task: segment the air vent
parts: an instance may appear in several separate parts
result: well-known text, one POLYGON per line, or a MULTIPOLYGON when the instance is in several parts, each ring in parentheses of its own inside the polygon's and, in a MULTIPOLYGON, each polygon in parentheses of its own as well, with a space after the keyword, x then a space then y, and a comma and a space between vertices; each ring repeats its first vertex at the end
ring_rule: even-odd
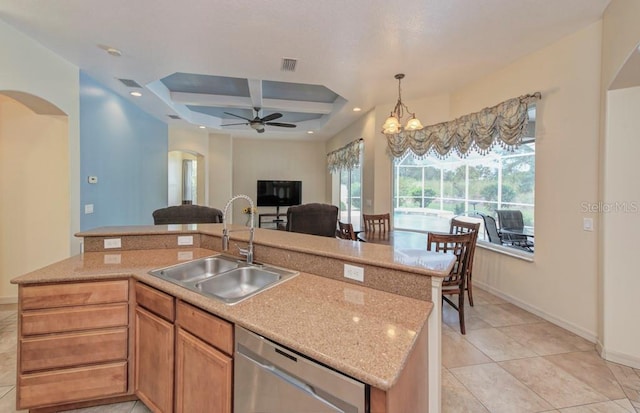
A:
POLYGON ((283 71, 294 72, 296 68, 297 63, 297 59, 289 58, 283 58, 282 60, 281 71, 283 71))
POLYGON ((169 118, 177 120, 182 118, 179 117, 181 116, 170 114, 166 116, 171 117, 169 118))
POLYGON ((128 87, 137 88, 141 88, 143 87, 134 80, 130 79, 117 79, 121 82, 126 86, 128 87))

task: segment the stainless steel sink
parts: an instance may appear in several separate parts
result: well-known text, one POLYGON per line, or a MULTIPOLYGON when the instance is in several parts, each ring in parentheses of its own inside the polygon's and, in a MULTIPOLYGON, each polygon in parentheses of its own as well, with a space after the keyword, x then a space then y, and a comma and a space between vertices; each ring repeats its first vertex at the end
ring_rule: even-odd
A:
POLYGON ((164 268, 151 271, 150 274, 163 278, 170 281, 185 282, 196 281, 234 269, 238 268, 239 264, 237 260, 227 258, 220 256, 213 256, 187 262, 164 268))
POLYGON ((201 294, 215 298, 229 304, 234 304, 280 283, 295 276, 298 272, 275 267, 255 264, 248 264, 235 258, 221 255, 216 255, 179 264, 169 267, 152 270, 150 274, 174 283, 201 294))
POLYGON ((255 267, 241 267, 196 283, 196 288, 206 294, 214 296, 228 303, 240 300, 252 295, 277 282, 283 277, 280 274, 255 267))

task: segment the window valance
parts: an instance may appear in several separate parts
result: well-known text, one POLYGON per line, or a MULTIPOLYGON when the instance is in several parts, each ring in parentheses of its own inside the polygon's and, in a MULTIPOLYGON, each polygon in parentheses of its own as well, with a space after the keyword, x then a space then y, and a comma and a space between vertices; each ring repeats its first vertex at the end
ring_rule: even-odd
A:
POLYGON ((360 161, 360 150, 362 139, 358 139, 353 141, 342 147, 327 154, 327 158, 328 168, 331 173, 336 173, 343 169, 348 170, 352 169, 358 165, 360 161))
POLYGON ((398 158, 402 156, 410 149, 416 156, 423 156, 430 153, 442 158, 450 154, 452 150, 464 157, 473 149, 482 154, 487 153, 494 145, 498 144, 507 149, 512 149, 520 145, 524 131, 528 121, 528 107, 531 102, 542 97, 539 92, 507 100, 495 106, 484 109, 478 112, 466 115, 451 121, 428 126, 418 131, 404 131, 398 134, 386 134, 389 152, 394 157, 398 158))

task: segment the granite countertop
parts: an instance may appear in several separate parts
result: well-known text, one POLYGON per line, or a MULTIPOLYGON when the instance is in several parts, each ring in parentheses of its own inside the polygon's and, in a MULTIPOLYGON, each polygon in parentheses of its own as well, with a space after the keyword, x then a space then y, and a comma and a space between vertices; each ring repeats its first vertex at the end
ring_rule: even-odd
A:
MULTIPOLYGON (((418 334, 425 326, 434 303, 406 297, 310 274, 304 272, 295 277, 232 306, 196 293, 148 274, 149 270, 215 254, 213 250, 198 248, 167 249, 97 252, 86 252, 13 279, 12 283, 25 285, 46 282, 59 282, 133 277, 234 323, 253 331, 362 381, 386 391, 394 385, 404 367, 418 334)), ((261 238, 270 244, 276 241, 278 231, 270 231, 274 237, 257 230, 256 243, 261 238)), ((362 256, 375 255, 377 248, 372 246, 362 256)), ((336 249, 327 243, 319 242, 321 249, 336 249)), ((116 229, 111 235, 124 235, 116 229)), ((111 236, 103 230, 100 235, 111 236)), ((146 235, 149 230, 139 230, 146 235)), ((159 233, 167 233, 166 227, 159 233)), ((365 247, 354 245, 353 249, 365 247)), ((90 236, 87 232, 80 236, 90 236)))
MULTIPOLYGON (((421 250, 413 249, 395 249, 388 246, 374 243, 358 242, 269 229, 255 228, 254 237, 254 245, 262 245, 345 260, 412 272, 429 276, 443 278, 448 275, 453 264, 453 259, 447 258, 440 254, 427 253, 426 248, 421 250)), ((190 224, 188 225, 162 225, 138 226, 102 227, 76 234, 79 237, 107 237, 151 235, 163 235, 168 233, 183 234, 198 233, 218 237, 222 236, 223 224, 190 224)), ((246 226, 234 225, 229 225, 231 240, 248 242, 249 234, 246 226)))

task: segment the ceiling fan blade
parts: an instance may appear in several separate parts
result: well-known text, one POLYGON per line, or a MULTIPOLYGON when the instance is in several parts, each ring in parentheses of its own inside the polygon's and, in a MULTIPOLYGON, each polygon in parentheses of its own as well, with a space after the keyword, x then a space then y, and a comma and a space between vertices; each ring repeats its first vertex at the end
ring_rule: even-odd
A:
POLYGON ((272 122, 266 122, 266 125, 275 126, 280 127, 293 128, 297 127, 297 125, 288 123, 272 122))
POLYGON ((283 115, 280 113, 273 113, 266 116, 261 119, 262 122, 268 122, 282 117, 283 115))
POLYGON ((222 112, 225 114, 239 118, 247 121, 251 121, 251 119, 246 118, 242 116, 237 115, 232 113, 226 112, 222 112))
POLYGON ((243 125, 247 125, 250 123, 244 122, 240 123, 236 123, 220 125, 221 126, 230 126, 243 125))

